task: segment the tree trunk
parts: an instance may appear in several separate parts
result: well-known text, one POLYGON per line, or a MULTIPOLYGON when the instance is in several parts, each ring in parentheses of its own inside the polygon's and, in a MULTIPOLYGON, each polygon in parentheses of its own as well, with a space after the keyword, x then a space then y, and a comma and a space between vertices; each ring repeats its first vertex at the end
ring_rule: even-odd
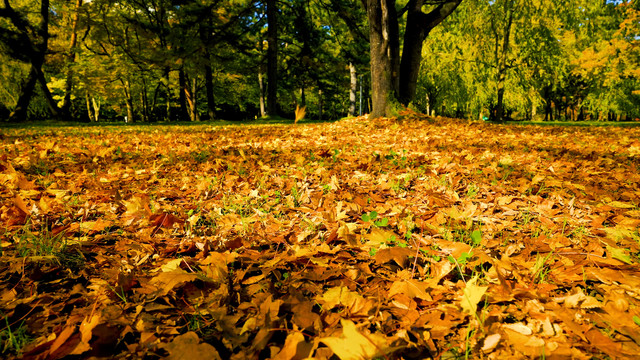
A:
POLYGON ((179 96, 180 107, 179 114, 179 121, 186 121, 189 119, 186 95, 187 90, 187 86, 186 77, 183 69, 181 68, 179 71, 179 89, 180 87, 179 96))
POLYGON ((350 75, 350 94, 349 98, 350 100, 349 111, 348 116, 356 116, 356 99, 357 83, 357 79, 356 68, 352 62, 349 63, 350 75))
POLYGON ((507 21, 503 33, 502 53, 499 62, 497 72, 497 94, 496 117, 496 121, 502 121, 504 117, 504 103, 505 81, 507 68, 506 64, 509 48, 509 41, 513 18, 513 1, 509 1, 504 4, 507 16, 507 21))
POLYGON ((150 114, 148 97, 147 92, 147 86, 145 77, 143 75, 142 80, 142 89, 140 94, 142 106, 142 121, 147 123, 150 119, 150 114))
MULTIPOLYGON (((51 113, 54 118, 60 118, 60 110, 52 96, 47 84, 42 68, 48 47, 49 33, 48 34, 49 16, 49 0, 41 0, 41 7, 40 11, 42 20, 38 31, 42 41, 39 47, 37 56, 32 57, 32 64, 36 72, 37 77, 51 113)), ((6 0, 4 4, 8 4, 6 0)))
POLYGON ((261 67, 258 72, 259 92, 260 92, 259 96, 260 108, 260 115, 263 119, 267 114, 265 108, 265 95, 264 78, 263 73, 261 67))
MULTIPOLYGON (((40 23, 36 30, 36 34, 40 39, 40 43, 34 43, 30 37, 32 30, 27 27, 26 20, 11 7, 9 2, 6 0, 4 2, 3 16, 9 19, 14 26, 19 30, 20 38, 28 58, 32 66, 27 80, 25 84, 29 85, 34 79, 40 83, 46 100, 53 117, 58 118, 60 115, 60 111, 49 90, 42 69, 48 48, 49 32, 48 33, 49 19, 49 0, 41 0, 40 5, 40 23)), ((13 119, 17 121, 21 121, 26 119, 26 109, 27 109, 33 94, 33 87, 29 91, 30 86, 25 86, 23 93, 22 102, 14 113, 13 119)))
POLYGON ((166 95, 166 120, 171 122, 172 118, 172 111, 171 107, 172 103, 172 97, 170 79, 170 69, 167 67, 164 74, 165 79, 164 79, 166 95))
POLYGON ((323 106, 322 95, 322 91, 320 88, 318 91, 318 104, 319 120, 322 120, 323 118, 323 106))
POLYGON ((398 20, 395 6, 396 0, 362 0, 367 10, 369 23, 371 66, 371 84, 373 108, 371 112, 371 117, 378 117, 392 114, 396 99, 406 105, 414 99, 415 95, 421 59, 422 45, 430 31, 439 24, 455 10, 462 0, 444 0, 428 13, 423 13, 422 9, 425 4, 425 0, 409 0, 405 8, 408 13, 404 39, 402 59, 400 61, 400 45, 398 20))
POLYGON ((85 96, 87 112, 89 117, 90 122, 95 122, 92 108, 89 93, 87 92, 85 92, 85 96))
POLYGON ((399 100, 402 104, 407 105, 414 100, 416 94, 417 84, 422 56, 422 46, 424 41, 432 29, 438 25, 458 7, 462 0, 451 0, 443 2, 427 14, 421 11, 426 1, 422 0, 410 0, 406 6, 407 12, 407 21, 404 36, 403 50, 400 71, 399 100))
POLYGON ((213 73, 210 61, 210 57, 207 53, 207 62, 205 65, 205 81, 207 104, 207 115, 209 121, 215 119, 215 103, 213 83, 213 73))
POLYGON ((131 93, 131 88, 129 80, 123 81, 121 80, 123 86, 123 90, 125 97, 125 101, 127 112, 127 117, 125 122, 134 122, 133 107, 133 101, 131 93))
POLYGON ((42 91, 52 116, 57 119, 61 119, 61 111, 51 93, 48 87, 46 79, 41 69, 36 69, 38 80, 41 86, 42 91))
POLYGON ((96 101, 95 97, 92 97, 92 101, 93 111, 95 119, 96 122, 100 121, 99 120, 100 111, 101 103, 100 101, 96 101))
POLYGON ((195 121, 199 121, 199 117, 197 107, 197 78, 194 77, 190 82, 191 84, 191 88, 185 87, 185 93, 188 105, 189 120, 193 122, 195 121))
POLYGON ((278 21, 277 0, 267 0, 267 17, 268 25, 267 40, 268 44, 267 55, 267 76, 268 80, 267 95, 267 111, 269 115, 273 116, 277 115, 277 98, 278 54, 278 21))
POLYGON ((367 0, 367 11, 370 27, 371 77, 372 97, 373 107, 370 116, 374 118, 390 115, 392 106, 398 91, 399 49, 399 31, 394 0, 367 0))
POLYGON ((13 112, 10 114, 9 121, 14 122, 22 122, 26 121, 28 112, 27 114, 28 107, 34 91, 37 80, 37 75, 35 70, 32 66, 28 76, 21 87, 21 92, 18 99, 17 104, 13 112))
POLYGON ((66 75, 66 80, 63 104, 61 110, 62 114, 65 116, 70 116, 71 100, 71 93, 73 86, 73 72, 72 65, 75 61, 76 53, 75 51, 77 43, 77 31, 79 20, 80 8, 83 4, 83 0, 76 0, 75 11, 73 15, 72 24, 72 32, 70 40, 68 59, 67 59, 69 68, 66 75))

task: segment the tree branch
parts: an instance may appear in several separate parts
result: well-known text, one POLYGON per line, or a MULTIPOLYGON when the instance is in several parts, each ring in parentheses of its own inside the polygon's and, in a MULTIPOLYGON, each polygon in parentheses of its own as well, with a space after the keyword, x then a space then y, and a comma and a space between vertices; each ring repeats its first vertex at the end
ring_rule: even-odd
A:
POLYGON ((438 3, 438 6, 430 12, 422 17, 424 23, 427 28, 427 30, 431 30, 439 24, 447 17, 458 7, 462 0, 446 0, 442 1, 425 1, 428 3, 434 4, 438 3))

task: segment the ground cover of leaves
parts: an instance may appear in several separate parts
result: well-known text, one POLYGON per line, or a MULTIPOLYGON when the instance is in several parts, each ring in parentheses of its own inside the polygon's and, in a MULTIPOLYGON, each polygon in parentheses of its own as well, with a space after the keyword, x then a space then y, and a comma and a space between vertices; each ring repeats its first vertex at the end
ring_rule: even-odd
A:
POLYGON ((405 119, 353 119, 327 124, 219 127, 207 125, 5 129, 0 136, 1 231, 0 246, 0 335, 2 356, 35 359, 79 358, 298 359, 306 358, 473 359, 528 358, 619 359, 640 357, 640 129, 505 126, 405 114, 405 119))

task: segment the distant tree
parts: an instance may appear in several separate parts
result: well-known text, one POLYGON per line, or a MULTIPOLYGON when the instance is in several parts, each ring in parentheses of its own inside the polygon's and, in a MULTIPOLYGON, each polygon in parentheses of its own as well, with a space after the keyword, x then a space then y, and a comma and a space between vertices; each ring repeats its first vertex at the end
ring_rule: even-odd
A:
POLYGON ((51 113, 56 119, 60 114, 60 110, 52 96, 47 84, 43 69, 49 41, 49 0, 41 0, 36 23, 30 21, 29 16, 31 10, 28 4, 18 9, 14 9, 8 0, 4 0, 3 5, 0 9, 0 19, 6 20, 0 23, 0 42, 4 52, 14 59, 25 62, 30 64, 29 74, 21 87, 21 91, 13 111, 10 116, 10 121, 24 121, 27 117, 27 110, 33 96, 36 82, 40 84, 51 113))

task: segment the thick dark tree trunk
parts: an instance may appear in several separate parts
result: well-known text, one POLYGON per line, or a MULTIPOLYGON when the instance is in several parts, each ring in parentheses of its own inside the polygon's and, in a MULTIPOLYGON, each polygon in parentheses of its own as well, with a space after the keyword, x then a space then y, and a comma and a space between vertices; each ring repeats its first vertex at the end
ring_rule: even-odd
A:
POLYGON ((399 30, 394 0, 367 0, 367 11, 370 27, 371 77, 372 97, 373 107, 370 116, 374 118, 385 116, 391 113, 390 108, 398 92, 399 50, 399 30))
POLYGON ((42 91, 52 116, 57 119, 61 119, 61 111, 51 93, 47 85, 46 79, 41 69, 36 68, 37 78, 38 76, 38 82, 40 83, 42 91))
POLYGON ((267 113, 272 116, 276 116, 278 112, 277 105, 278 59, 278 21, 277 0, 267 0, 267 17, 268 25, 267 40, 268 44, 267 55, 267 77, 268 81, 267 85, 267 113))
POLYGON ((17 104, 14 110, 10 115, 9 121, 14 122, 24 122, 27 118, 27 113, 28 107, 34 91, 37 80, 37 75, 35 70, 32 66, 27 78, 21 87, 21 92, 18 99, 17 104))
POLYGON ((26 19, 20 14, 14 11, 9 2, 5 0, 4 5, 3 17, 7 17, 18 30, 17 34, 20 40, 22 54, 18 57, 22 59, 26 58, 31 64, 31 69, 19 100, 23 101, 18 103, 19 107, 13 113, 12 120, 17 121, 26 121, 27 109, 33 94, 35 83, 31 86, 29 86, 34 80, 40 83, 44 95, 46 99, 53 117, 58 118, 60 114, 60 110, 50 93, 42 69, 48 47, 49 33, 48 34, 49 16, 49 0, 41 0, 40 5, 40 23, 38 27, 34 29, 30 27, 26 19), (34 30, 39 40, 39 43, 33 41, 30 37, 34 30))
POLYGON ((373 109, 371 113, 372 117, 391 115, 393 103, 397 100, 406 105, 414 99, 421 60, 422 45, 430 31, 452 13, 463 0, 445 0, 428 13, 421 12, 426 0, 409 0, 405 8, 408 13, 404 39, 402 59, 400 62, 400 46, 398 21, 395 6, 396 0, 362 0, 366 7, 370 26, 371 80, 373 109))
POLYGON ((65 93, 63 103, 61 110, 61 113, 66 117, 70 116, 71 100, 71 92, 73 88, 73 72, 72 65, 75 61, 76 56, 75 51, 77 44, 77 30, 79 21, 80 7, 82 6, 83 0, 76 0, 75 9, 72 21, 72 32, 70 40, 70 48, 67 61, 69 68, 66 75, 65 93))
POLYGON ((424 0, 411 0, 407 5, 407 22, 405 30, 402 57, 400 68, 400 77, 399 100, 402 104, 407 105, 415 98, 418 79, 422 57, 422 46, 424 41, 432 29, 438 25, 456 9, 462 0, 452 1, 446 1, 427 14, 421 12, 425 2, 424 0))

